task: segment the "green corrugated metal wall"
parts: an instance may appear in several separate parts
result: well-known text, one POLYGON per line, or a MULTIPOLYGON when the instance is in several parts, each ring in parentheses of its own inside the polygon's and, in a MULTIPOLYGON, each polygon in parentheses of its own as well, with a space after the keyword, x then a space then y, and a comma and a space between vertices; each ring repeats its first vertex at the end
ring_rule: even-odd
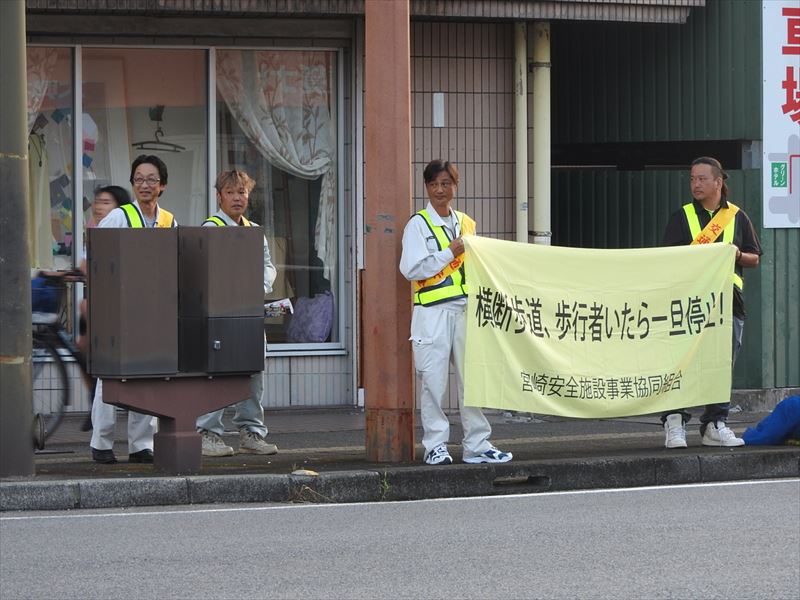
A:
POLYGON ((555 144, 720 139, 760 140, 761 3, 750 0, 708 0, 707 8, 693 8, 686 25, 574 22, 554 24, 552 39, 553 87, 554 93, 552 135, 555 144))
MULTIPOLYGON (((753 0, 709 0, 706 9, 693 9, 686 26, 582 23, 557 23, 553 35, 553 140, 555 144, 713 140, 761 140, 761 34, 761 3, 753 0)), ((744 347, 735 371, 734 386, 740 388, 800 387, 800 229, 762 229, 761 170, 730 171, 731 198, 748 212, 758 231, 764 252, 759 269, 747 270, 745 291, 748 313, 744 347)), ((687 167, 678 170, 618 171, 611 169, 566 169, 553 171, 553 244, 605 248, 649 247, 659 244, 668 216, 689 198, 687 167)))
MULTIPOLYGON (((637 171, 619 171, 608 169, 558 171, 553 179, 553 244, 566 246, 601 248, 639 248, 659 245, 668 217, 690 198, 687 170, 637 171)), ((759 268, 747 270, 745 292, 748 315, 745 331, 745 344, 734 375, 734 386, 740 388, 800 386, 800 230, 758 230, 764 252, 759 268)), ((756 224, 761 223, 760 170, 729 171, 730 198, 748 213, 756 224)))

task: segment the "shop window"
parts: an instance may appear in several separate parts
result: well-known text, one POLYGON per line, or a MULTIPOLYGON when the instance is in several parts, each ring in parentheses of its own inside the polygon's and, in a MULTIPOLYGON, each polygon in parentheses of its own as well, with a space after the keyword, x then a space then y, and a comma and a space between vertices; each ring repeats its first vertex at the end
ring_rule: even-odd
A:
POLYGON ((341 305, 338 265, 338 195, 336 53, 326 51, 256 50, 218 50, 216 54, 218 170, 239 169, 246 171, 257 183, 250 197, 248 217, 264 226, 271 254, 278 273, 270 299, 291 298, 295 308, 295 314, 269 318, 266 325, 268 342, 296 344, 338 342, 337 306, 341 305))
POLYGON ((42 269, 64 269, 73 265, 73 207, 75 203, 73 178, 73 113, 72 50, 68 48, 30 47, 26 51, 27 67, 27 119, 29 166, 30 214, 30 230, 28 236, 33 266, 42 269))
MULTIPOLYGON (((207 54, 205 50, 169 49, 84 48, 82 52, 83 144, 83 175, 84 207, 90 206, 95 188, 111 184, 121 186, 131 191, 129 180, 131 163, 139 154, 156 155, 164 161, 168 169, 168 185, 158 203, 175 215, 179 225, 199 225, 206 216, 208 200, 207 185, 207 54)), ((83 216, 88 226, 93 226, 88 210, 83 216)))

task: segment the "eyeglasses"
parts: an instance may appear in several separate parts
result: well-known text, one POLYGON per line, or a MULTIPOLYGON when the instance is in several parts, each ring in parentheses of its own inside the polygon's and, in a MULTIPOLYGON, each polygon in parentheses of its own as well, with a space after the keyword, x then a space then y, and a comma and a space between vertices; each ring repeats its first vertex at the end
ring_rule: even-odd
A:
POLYGON ((448 190, 449 188, 453 187, 453 183, 449 181, 439 182, 430 182, 426 184, 429 188, 436 189, 440 188, 444 190, 448 190))
POLYGON ((151 187, 156 185, 160 182, 160 178, 150 177, 145 178, 141 177, 135 177, 133 180, 133 184, 136 186, 141 186, 146 183, 151 187))

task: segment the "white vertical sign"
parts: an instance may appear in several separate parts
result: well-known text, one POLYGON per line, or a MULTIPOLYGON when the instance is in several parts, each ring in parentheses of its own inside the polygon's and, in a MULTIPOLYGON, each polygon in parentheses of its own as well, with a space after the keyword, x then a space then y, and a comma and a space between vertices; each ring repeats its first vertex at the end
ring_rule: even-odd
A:
POLYGON ((435 128, 441 128, 445 126, 444 93, 439 92, 433 94, 432 126, 435 128))
POLYGON ((763 138, 762 189, 764 228, 800 228, 800 0, 765 0, 762 5, 763 81, 763 138))

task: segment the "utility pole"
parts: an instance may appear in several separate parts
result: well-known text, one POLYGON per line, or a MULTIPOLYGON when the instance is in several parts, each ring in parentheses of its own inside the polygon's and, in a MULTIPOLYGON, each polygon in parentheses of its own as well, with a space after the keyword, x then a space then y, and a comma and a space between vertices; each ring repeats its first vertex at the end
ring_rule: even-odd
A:
POLYGON ((411 287, 398 271, 404 226, 412 212, 410 69, 410 8, 408 0, 365 0, 365 180, 366 196, 364 212, 365 266, 362 276, 362 314, 363 374, 366 414, 366 451, 368 460, 379 462, 412 461, 414 453, 414 404, 409 335, 411 308, 411 287))
POLYGON ((0 476, 23 476, 34 474, 31 395, 31 328, 30 261, 26 237, 28 230, 28 183, 26 49, 25 0, 1 0, 0 5, 0 119, 0 476))

